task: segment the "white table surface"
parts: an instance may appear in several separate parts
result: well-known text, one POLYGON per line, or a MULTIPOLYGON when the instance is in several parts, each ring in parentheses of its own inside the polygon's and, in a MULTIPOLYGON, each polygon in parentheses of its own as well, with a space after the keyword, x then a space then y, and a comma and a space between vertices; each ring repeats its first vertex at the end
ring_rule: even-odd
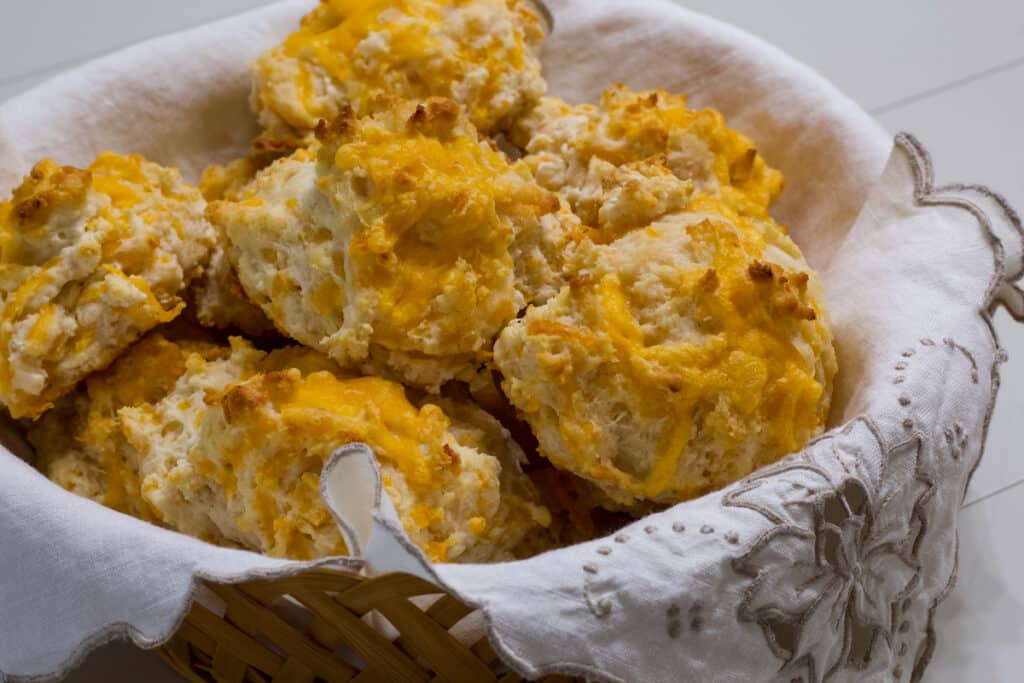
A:
MULTIPOLYGON (((1017 133, 1024 118, 1024 2, 1005 0, 921 0, 837 2, 814 0, 675 0, 685 5, 731 22, 767 39, 823 73, 894 132, 904 130, 917 134, 934 154, 938 180, 983 183, 1004 194, 1018 209, 1024 209, 1024 144, 1017 133)), ((938 613, 938 646, 927 681, 1024 681, 1024 582, 1013 580, 1024 560, 1024 548, 1013 535, 1024 508, 1024 462, 1019 444, 1024 440, 1024 328, 1000 313, 996 323, 1010 357, 989 438, 987 453, 971 485, 961 520, 960 584, 938 613)), ((30 0, 0 0, 0 102, 65 68, 146 38, 201 24, 267 2, 263 0, 30 0)), ((76 683, 120 681, 175 682, 180 680, 154 655, 121 643, 97 650, 68 680, 76 683)))

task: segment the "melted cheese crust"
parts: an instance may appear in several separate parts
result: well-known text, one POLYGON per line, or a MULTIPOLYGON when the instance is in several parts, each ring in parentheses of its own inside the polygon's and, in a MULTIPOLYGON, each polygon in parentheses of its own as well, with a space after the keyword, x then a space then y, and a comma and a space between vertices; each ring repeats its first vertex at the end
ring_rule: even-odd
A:
POLYGON ((525 1, 517 0, 324 0, 302 20, 301 27, 280 45, 260 56, 251 67, 252 84, 251 105, 270 138, 296 144, 309 143, 319 119, 333 120, 347 105, 363 116, 378 110, 381 96, 421 99, 436 96, 448 97, 463 105, 474 124, 487 133, 499 130, 538 99, 546 89, 537 52, 544 35, 538 17, 525 1))
POLYGON ((396 102, 386 111, 361 120, 346 114, 318 131, 323 143, 275 163, 259 174, 237 202, 215 202, 209 215, 231 241, 230 253, 245 291, 285 333, 348 366, 357 366, 435 390, 444 381, 464 375, 487 358, 494 338, 528 301, 541 301, 562 287, 562 253, 578 223, 555 196, 536 185, 523 165, 511 166, 503 155, 483 139, 451 100, 433 99, 424 103, 396 102))
POLYGON ((0 203, 0 398, 14 417, 37 417, 90 372, 103 368, 146 331, 177 316, 184 306, 179 294, 199 272, 214 242, 214 231, 204 217, 205 203, 197 190, 183 182, 177 170, 160 167, 135 155, 121 156, 104 151, 87 170, 59 166, 50 160, 39 162, 8 202, 0 203))
POLYGON ((524 160, 533 170, 540 185, 561 193, 587 225, 598 226, 600 207, 609 201, 605 195, 616 184, 609 182, 618 167, 648 161, 663 167, 692 186, 691 191, 716 198, 741 215, 763 218, 783 187, 782 175, 767 165, 750 139, 727 126, 722 115, 713 109, 697 111, 687 108, 685 97, 659 90, 635 92, 619 84, 606 90, 599 105, 572 106, 555 97, 544 97, 535 109, 518 121, 511 138, 528 152, 524 160))
POLYGON ((452 423, 437 404, 411 405, 401 385, 373 377, 345 377, 333 362, 316 352, 296 347, 265 354, 234 337, 229 355, 211 360, 192 354, 174 389, 159 402, 125 408, 118 413, 126 439, 139 452, 139 479, 142 497, 162 524, 202 538, 249 548, 277 556, 304 559, 345 553, 345 547, 337 526, 319 496, 319 473, 330 455, 342 444, 358 441, 371 446, 381 467, 384 483, 408 534, 434 561, 504 559, 527 532, 547 522, 546 511, 527 498, 535 494, 514 468, 505 475, 501 461, 478 447, 504 445, 507 434, 467 437, 453 431, 452 423), (503 481, 511 481, 508 503, 501 502, 503 481))
POLYGON ((820 284, 793 242, 769 219, 742 218, 722 201, 704 197, 691 202, 700 212, 678 213, 607 244, 584 243, 575 256, 573 284, 544 306, 533 308, 505 329, 495 347, 495 364, 504 375, 504 390, 538 436, 541 452, 557 466, 591 480, 622 505, 635 505, 645 500, 669 503, 697 496, 727 484, 797 449, 822 431, 827 419, 836 361, 820 284))

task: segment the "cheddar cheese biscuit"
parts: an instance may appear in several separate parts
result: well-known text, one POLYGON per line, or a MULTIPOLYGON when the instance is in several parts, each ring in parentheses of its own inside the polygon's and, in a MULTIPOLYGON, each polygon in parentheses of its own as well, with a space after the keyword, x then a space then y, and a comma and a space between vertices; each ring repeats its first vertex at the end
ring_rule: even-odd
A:
POLYGON ((484 140, 451 100, 434 99, 421 103, 402 101, 371 117, 358 119, 351 112, 320 128, 321 143, 309 150, 301 150, 261 171, 237 202, 215 202, 210 216, 229 238, 231 255, 246 293, 283 332, 348 366, 358 366, 434 390, 447 380, 468 376, 488 355, 495 336, 529 301, 540 302, 559 290, 563 282, 561 258, 578 222, 553 194, 537 186, 523 165, 510 165, 505 156, 484 140))
POLYGON ((0 399, 14 417, 37 417, 91 371, 102 369, 146 331, 177 316, 184 306, 181 296, 190 280, 200 272, 216 239, 204 215, 205 204, 199 191, 183 182, 177 170, 164 168, 135 155, 121 156, 105 151, 86 170, 60 166, 49 160, 39 162, 8 202, 0 203, 0 399))
POLYGON ((769 219, 745 219, 717 201, 703 198, 701 212, 676 214, 605 245, 585 243, 576 254, 572 284, 544 306, 533 308, 505 329, 495 347, 495 364, 503 374, 506 393, 539 438, 540 452, 557 466, 594 482, 619 504, 633 507, 647 500, 671 504, 719 488, 799 448, 826 425, 836 360, 820 283, 793 242, 769 219))
POLYGON ((193 353, 174 389, 160 402, 121 409, 119 416, 124 435, 139 454, 139 478, 142 497, 162 524, 193 535, 284 557, 306 559, 347 552, 338 527, 319 496, 319 476, 325 462, 339 446, 355 441, 368 444, 380 465, 385 487, 410 538, 434 561, 506 559, 525 534, 547 522, 546 510, 522 496, 534 492, 531 486, 509 486, 508 502, 503 502, 502 481, 515 481, 516 471, 503 472, 503 462, 478 448, 495 444, 464 426, 458 432, 438 404, 411 405, 400 385, 379 378, 346 376, 327 358, 308 349, 291 348, 266 354, 235 337, 229 355, 211 360, 193 353))
POLYGON ((437 96, 449 97, 464 106, 473 124, 488 134, 506 126, 545 92, 538 52, 543 35, 539 18, 529 3, 522 0, 323 0, 282 44, 261 55, 251 67, 252 86, 251 105, 270 140, 298 145, 311 143, 318 120, 332 120, 350 106, 360 116, 377 112, 382 96, 421 99, 437 96))

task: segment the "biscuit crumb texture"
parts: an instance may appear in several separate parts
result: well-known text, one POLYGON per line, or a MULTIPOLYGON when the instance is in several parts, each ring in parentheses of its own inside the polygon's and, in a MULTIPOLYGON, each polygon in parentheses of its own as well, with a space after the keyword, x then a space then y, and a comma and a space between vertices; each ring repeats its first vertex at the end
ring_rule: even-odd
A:
POLYGON ((437 96, 449 98, 463 106, 472 122, 486 134, 505 128, 546 92, 537 51, 544 37, 541 22, 529 3, 519 0, 407 0, 398 4, 390 0, 325 0, 302 20, 301 27, 282 43, 259 57, 250 69, 253 84, 250 101, 269 143, 308 145, 319 120, 333 120, 348 106, 360 116, 377 112, 388 98, 424 99, 437 96))
POLYGON ((123 156, 104 151, 86 170, 60 166, 47 159, 37 164, 10 200, 0 203, 0 399, 14 417, 36 418, 90 373, 104 368, 145 332, 176 317, 184 307, 182 295, 190 280, 200 273, 216 240, 213 229, 204 217, 205 203, 198 190, 184 183, 176 169, 163 168, 136 155, 123 156))
MULTIPOLYGON (((209 259, 201 275, 192 282, 190 289, 190 302, 194 309, 195 317, 202 325, 216 329, 241 332, 251 337, 262 337, 275 331, 274 325, 265 315, 260 308, 248 299, 227 254, 228 242, 222 230, 217 230, 217 239, 209 259)), ((204 170, 199 183, 199 188, 207 202, 237 199, 252 181, 257 173, 275 160, 276 155, 264 154, 256 154, 222 165, 213 165, 204 170)))
POLYGON ((37 454, 36 466, 40 471, 65 489, 114 509, 152 522, 156 519, 140 493, 137 452, 127 443, 120 430, 117 413, 121 408, 155 403, 168 394, 185 371, 185 362, 190 353, 197 353, 210 360, 222 356, 225 348, 201 339, 179 339, 173 329, 164 326, 150 333, 117 359, 108 369, 95 373, 29 427, 27 435, 37 454))

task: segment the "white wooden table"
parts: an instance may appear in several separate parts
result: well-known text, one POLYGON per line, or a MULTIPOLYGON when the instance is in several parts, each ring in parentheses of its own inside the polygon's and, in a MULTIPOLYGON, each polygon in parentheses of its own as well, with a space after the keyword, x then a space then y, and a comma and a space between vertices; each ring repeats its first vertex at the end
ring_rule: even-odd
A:
MULTIPOLYGON (((767 39, 823 73, 893 131, 907 130, 919 136, 933 153, 939 181, 981 182, 1004 194, 1018 209, 1024 209, 1024 145, 1018 132, 1024 119, 1024 3, 1005 0, 901 0, 861 0, 852 4, 815 0, 675 0, 731 22, 767 39)), ((1024 547, 1014 534, 1024 510, 1024 448, 1024 330, 1001 313, 996 324, 1010 355, 984 461, 973 480, 962 517, 960 576, 958 588, 938 613, 939 646, 927 677, 928 681, 1024 681, 1024 582, 1012 580, 1024 562, 1024 547)), ((104 53, 153 36, 201 24, 264 3, 268 0, 89 0, 0 0, 0 101, 28 88, 54 73, 104 53)), ((179 681, 155 655, 116 643, 97 651, 68 680, 78 683, 143 680, 154 683, 179 681)))

